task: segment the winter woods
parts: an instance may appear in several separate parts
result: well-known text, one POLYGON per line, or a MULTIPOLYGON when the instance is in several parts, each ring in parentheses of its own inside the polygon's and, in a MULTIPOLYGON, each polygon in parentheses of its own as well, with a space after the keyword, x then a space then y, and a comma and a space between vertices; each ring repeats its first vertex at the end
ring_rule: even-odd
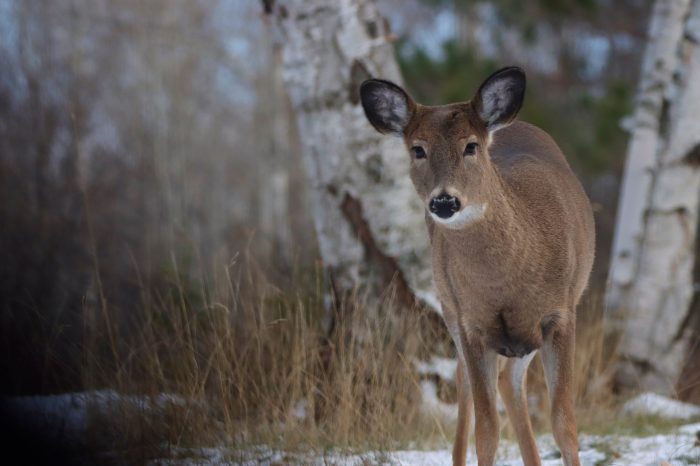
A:
MULTIPOLYGON (((455 356, 435 299, 424 207, 409 180, 409 154, 399 138, 380 137, 367 122, 359 100, 359 84, 370 76, 400 83, 420 104, 433 105, 468 100, 485 77, 500 67, 514 64, 527 70, 528 84, 520 119, 544 128, 557 142, 593 203, 597 240, 593 277, 578 312, 575 395, 581 432, 610 421, 630 395, 645 389, 699 403, 700 399, 700 317, 698 243, 700 176, 700 1, 551 1, 363 0, 168 1, 0 0, 0 366, 5 397, 109 390, 142 398, 168 393, 192 402, 152 415, 127 407, 120 426, 95 436, 133 453, 135 444, 173 445, 232 443, 235 449, 262 444, 363 446, 436 445, 450 434, 456 412, 455 356)), ((534 429, 545 425, 546 400, 541 364, 536 359, 528 375, 534 429)))
POLYGON ((622 185, 614 239, 607 300, 608 312, 622 335, 620 350, 624 358, 619 380, 628 387, 641 386, 665 393, 678 393, 684 398, 698 397, 700 341, 700 260, 698 256, 698 229, 700 201, 700 21, 700 1, 657 1, 652 11, 622 185))

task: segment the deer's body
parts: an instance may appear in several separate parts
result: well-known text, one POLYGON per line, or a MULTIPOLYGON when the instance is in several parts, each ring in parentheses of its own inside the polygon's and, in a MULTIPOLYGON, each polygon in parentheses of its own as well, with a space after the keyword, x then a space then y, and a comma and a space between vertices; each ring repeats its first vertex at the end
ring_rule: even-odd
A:
POLYGON ((553 319, 552 325, 561 325, 574 318, 571 313, 584 291, 593 262, 593 218, 589 202, 580 185, 554 141, 543 131, 526 123, 517 122, 495 132, 490 150, 496 181, 500 186, 486 202, 484 217, 467 228, 456 230, 436 228, 431 217, 426 218, 431 239, 434 280, 447 314, 454 314, 446 319, 459 324, 496 351, 501 346, 522 346, 526 354, 542 345, 541 323, 544 318, 553 319))
POLYGON ((525 75, 519 68, 505 68, 487 79, 471 101, 435 107, 418 105, 399 87, 387 81, 369 80, 362 85, 361 96, 366 115, 378 131, 402 136, 411 153, 411 178, 426 207, 426 221, 431 241, 434 279, 443 308, 443 316, 458 351, 459 417, 453 455, 454 465, 464 465, 472 403, 476 408, 476 448, 479 465, 493 466, 499 433, 495 394, 499 390, 517 436, 525 466, 541 464, 527 409, 525 383, 527 367, 538 349, 541 353, 552 407, 551 417, 553 432, 566 466, 579 466, 577 433, 573 407, 573 373, 576 306, 587 284, 594 257, 594 225, 590 203, 556 143, 543 131, 526 123, 513 121, 521 105, 525 88, 525 75))

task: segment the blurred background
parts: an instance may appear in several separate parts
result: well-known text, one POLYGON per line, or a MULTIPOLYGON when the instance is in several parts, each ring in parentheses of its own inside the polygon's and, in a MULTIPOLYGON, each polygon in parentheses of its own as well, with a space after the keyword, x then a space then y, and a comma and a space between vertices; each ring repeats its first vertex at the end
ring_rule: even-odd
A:
MULTIPOLYGON (((189 398, 213 400, 215 416, 236 443, 259 441, 264 421, 313 422, 317 436, 335 444, 351 444, 361 436, 348 420, 345 433, 322 428, 335 389, 366 383, 380 388, 353 394, 349 411, 371 411, 371 406, 410 406, 420 391, 421 374, 399 383, 399 369, 378 379, 376 363, 405 365, 406 357, 452 356, 452 348, 439 329, 425 335, 425 312, 407 322, 364 310, 401 306, 401 287, 392 294, 363 288, 365 271, 354 271, 354 288, 333 277, 333 259, 324 256, 314 215, 318 206, 307 172, 316 168, 304 153, 310 149, 308 121, 296 118, 304 108, 294 70, 294 35, 284 21, 303 20, 285 2, 226 0, 0 0, 0 367, 3 395, 36 395, 109 388, 131 393, 178 393, 189 398), (339 319, 346 308, 374 316, 360 322, 339 319), (404 401, 377 393, 389 386, 405 387, 404 401), (364 338, 360 344, 339 329, 346 324, 364 338), (383 332, 373 344, 368 334, 373 329, 383 332), (411 330, 418 336, 416 342, 400 337, 411 330), (298 413, 302 408, 313 411, 312 421, 298 413), (363 354, 374 361, 358 369, 363 354), (350 370, 344 365, 350 352, 355 359, 350 370)), ((580 314, 600 325, 620 188, 653 2, 641 0, 541 0, 535 1, 365 0, 341 2, 377 18, 367 39, 386 44, 399 73, 390 79, 401 80, 417 101, 431 105, 469 99, 487 74, 505 65, 517 64, 528 71, 528 91, 520 118, 544 128, 558 141, 593 202, 597 227, 597 257, 588 300, 580 314)), ((453 401, 453 386, 431 375, 440 403, 453 401)), ((610 359, 601 355, 601 369, 608 387, 610 359)), ((614 352, 601 335, 596 348, 602 355, 614 352)), ((396 425, 420 416, 406 409, 396 425)), ((375 439, 394 436, 388 426, 375 439)), ((365 66, 358 78, 376 74, 365 66)), ((354 197, 345 197, 348 217, 354 197)))
MULTIPOLYGON (((56 345, 62 364, 71 361, 64 349, 77 349, 84 301, 104 299, 128 313, 140 300, 140 281, 160 280, 172 267, 172 253, 185 262, 182 267, 206 268, 210 261, 253 248, 257 259, 283 276, 291 265, 311 267, 318 256, 311 216, 305 206, 305 180, 293 115, 284 89, 270 31, 262 20, 262 5, 256 2, 86 1, 2 1, 0 67, 2 170, 2 277, 3 341, 10 342, 4 363, 20 362, 22 370, 2 369, 13 377, 4 384, 10 393, 75 388, 80 382, 76 372, 46 368, 46 345, 56 345)), ((596 203, 599 237, 596 284, 604 281, 626 138, 620 122, 630 111, 643 49, 649 2, 545 1, 525 5, 519 2, 386 1, 377 3, 396 35, 395 53, 408 88, 420 103, 435 104, 469 99, 485 76, 504 64, 517 63, 525 66, 530 76, 527 101, 520 118, 545 128, 559 142, 596 203)))

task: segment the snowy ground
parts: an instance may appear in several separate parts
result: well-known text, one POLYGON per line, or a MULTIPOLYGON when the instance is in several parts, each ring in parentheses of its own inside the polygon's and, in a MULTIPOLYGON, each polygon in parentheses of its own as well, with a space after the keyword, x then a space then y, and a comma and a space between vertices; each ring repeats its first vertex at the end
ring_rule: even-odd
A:
MULTIPOLYGON (((628 402, 622 409, 622 415, 635 416, 651 415, 676 420, 680 425, 667 433, 648 436, 607 435, 603 436, 580 434, 582 465, 614 465, 657 466, 666 461, 673 465, 700 465, 700 422, 691 422, 700 419, 700 408, 651 394, 644 394, 628 402)), ((335 451, 326 452, 288 453, 265 447, 254 448, 243 451, 223 447, 175 450, 178 460, 166 459, 152 461, 154 465, 232 464, 251 465, 305 464, 314 465, 367 465, 376 464, 429 466, 451 464, 450 448, 432 451, 413 450, 348 454, 335 451)), ((88 429, 87 412, 89 404, 96 404, 107 410, 116 403, 124 403, 144 409, 158 409, 169 404, 182 404, 183 400, 175 396, 163 395, 152 398, 119 395, 112 391, 38 397, 22 397, 2 400, 2 408, 20 417, 34 420, 35 427, 47 435, 63 441, 80 443, 88 429)), ((562 465, 551 434, 538 437, 538 445, 544 466, 562 465)), ((496 464, 500 466, 513 466, 522 464, 516 443, 501 440, 496 464)), ((476 465, 476 454, 470 449, 468 456, 468 465, 476 465)))
POLYGON ((105 416, 118 415, 126 408, 148 411, 161 410, 170 405, 183 405, 185 400, 177 396, 168 394, 160 394, 154 397, 138 396, 120 394, 113 390, 96 391, 44 396, 29 396, 0 399, 0 412, 13 418, 25 427, 43 435, 46 439, 78 448, 84 446, 88 434, 90 413, 100 413, 105 416))
MULTIPOLYGON (((659 466, 663 460, 673 465, 700 465, 700 448, 698 444, 698 435, 700 431, 700 423, 683 425, 671 434, 642 437, 616 436, 598 436, 580 435, 581 448, 580 455, 582 465, 659 466)), ((374 452, 352 455, 344 455, 332 452, 318 455, 286 454, 282 452, 261 448, 244 454, 231 452, 227 454, 221 450, 203 450, 200 457, 194 460, 185 460, 180 464, 221 464, 262 465, 295 464, 324 465, 358 465, 379 464, 413 466, 434 466, 451 464, 451 453, 449 448, 435 451, 412 451, 374 452)), ((562 462, 550 434, 537 438, 543 466, 560 466, 562 462)), ((498 452, 496 466, 518 466, 523 464, 516 445, 510 442, 502 441, 498 452)), ((471 448, 468 455, 468 465, 477 465, 476 456, 471 448)))
MULTIPOLYGON (((601 436, 580 434, 580 458, 583 466, 617 465, 622 466, 660 466, 663 460, 674 466, 687 465, 700 465, 700 423, 683 423, 700 417, 700 408, 648 392, 628 401, 621 410, 623 416, 650 416, 677 421, 682 424, 668 433, 647 436, 607 435, 601 436)), ((190 458, 182 461, 182 465, 199 464, 240 464, 245 466, 290 464, 363 466, 378 464, 412 466, 434 466, 451 464, 451 448, 432 451, 413 450, 351 454, 332 452, 300 454, 277 451, 263 447, 242 452, 220 449, 202 449, 196 452, 190 451, 190 458)), ((562 460, 551 435, 541 435, 537 440, 543 466, 561 466, 562 460)), ((523 464, 516 443, 502 440, 499 446, 496 464, 500 466, 518 466, 523 464)), ((472 447, 468 454, 468 465, 477 465, 475 452, 472 447)), ((432 408, 438 415, 446 408, 439 403, 433 401, 432 408)), ((159 464, 173 464, 171 460, 159 464)))

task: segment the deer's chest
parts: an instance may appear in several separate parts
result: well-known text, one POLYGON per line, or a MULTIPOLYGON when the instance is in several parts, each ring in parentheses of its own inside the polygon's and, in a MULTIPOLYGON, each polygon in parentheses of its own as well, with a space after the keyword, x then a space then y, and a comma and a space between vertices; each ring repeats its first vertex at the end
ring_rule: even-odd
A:
POLYGON ((434 279, 438 294, 445 307, 458 314, 460 321, 484 325, 503 309, 515 309, 528 314, 551 307, 557 299, 544 287, 536 285, 542 280, 538 277, 543 274, 542 269, 536 259, 506 252, 503 247, 475 242, 458 247, 436 237, 433 242, 432 259, 434 279))

